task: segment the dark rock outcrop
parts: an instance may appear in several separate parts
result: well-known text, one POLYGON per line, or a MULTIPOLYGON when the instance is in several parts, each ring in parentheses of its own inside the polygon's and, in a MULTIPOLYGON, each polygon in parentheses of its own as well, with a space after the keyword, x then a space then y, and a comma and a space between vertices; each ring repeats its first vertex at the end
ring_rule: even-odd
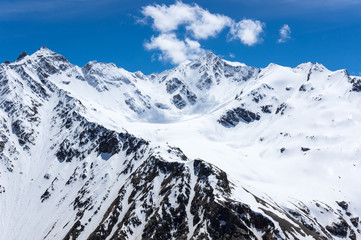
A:
POLYGON ((176 94, 178 95, 174 95, 172 99, 173 104, 179 109, 183 109, 187 104, 185 100, 184 100, 180 94, 176 94))
POLYGON ((218 121, 221 124, 226 127, 232 127, 236 126, 239 122, 249 123, 260 120, 260 116, 258 113, 254 113, 241 107, 240 107, 229 110, 223 115, 221 117, 218 121))
POLYGON ((21 53, 16 60, 19 61, 28 55, 25 51, 21 53))

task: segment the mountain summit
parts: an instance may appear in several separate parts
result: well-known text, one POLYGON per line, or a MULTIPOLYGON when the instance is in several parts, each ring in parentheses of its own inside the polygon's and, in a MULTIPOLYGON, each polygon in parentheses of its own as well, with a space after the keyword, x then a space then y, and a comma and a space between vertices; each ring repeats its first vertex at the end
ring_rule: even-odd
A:
POLYGON ((0 239, 352 239, 361 239, 360 144, 357 133, 361 131, 361 78, 349 75, 346 70, 330 71, 320 64, 305 63, 293 68, 272 64, 262 69, 224 60, 211 53, 192 61, 158 74, 145 75, 140 72, 129 72, 111 63, 90 62, 83 67, 73 65, 63 56, 43 47, 31 55, 23 54, 14 62, 0 65, 0 239))

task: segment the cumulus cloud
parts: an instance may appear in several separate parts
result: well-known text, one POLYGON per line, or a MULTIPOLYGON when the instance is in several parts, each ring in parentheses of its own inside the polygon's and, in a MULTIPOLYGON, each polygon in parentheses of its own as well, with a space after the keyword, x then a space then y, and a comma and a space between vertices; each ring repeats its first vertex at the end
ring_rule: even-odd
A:
POLYGON ((244 44, 250 46, 255 44, 261 41, 260 35, 263 31, 264 24, 259 21, 247 19, 237 22, 229 17, 221 14, 212 13, 207 10, 202 8, 196 4, 186 4, 179 1, 169 6, 162 4, 149 5, 142 8, 142 13, 146 20, 152 19, 152 26, 155 31, 159 32, 159 36, 153 36, 150 41, 145 44, 146 50, 157 50, 161 51, 160 59, 165 60, 169 60, 175 64, 180 63, 186 60, 191 60, 205 52, 198 41, 205 40, 211 37, 216 37, 223 29, 228 28, 230 32, 231 39, 239 40, 244 44), (181 39, 176 36, 180 34, 185 35, 181 39))
POLYGON ((280 38, 278 39, 278 43, 283 43, 290 39, 291 37, 291 30, 289 26, 290 25, 284 24, 280 30, 279 29, 280 38))
POLYGON ((222 15, 216 14, 212 14, 209 12, 200 8, 199 9, 199 15, 190 25, 186 27, 186 29, 191 31, 196 39, 206 39, 209 37, 214 37, 220 32, 227 26, 229 26, 232 22, 232 21, 229 17, 222 15))
POLYGON ((142 12, 144 16, 153 19, 153 28, 161 33, 165 33, 173 31, 178 29, 180 25, 185 25, 187 30, 192 33, 193 37, 197 39, 206 39, 209 37, 213 37, 216 35, 226 27, 230 25, 232 21, 229 17, 223 15, 217 14, 213 14, 197 5, 193 5, 185 4, 181 2, 177 2, 174 4, 169 6, 163 5, 150 5, 143 8, 142 12))
POLYGON ((191 22, 195 19, 195 11, 194 7, 187 4, 183 4, 182 2, 177 2, 174 4, 169 6, 163 5, 148 5, 142 9, 142 14, 147 17, 153 18, 153 28, 161 32, 169 32, 177 29, 179 25, 191 22))
POLYGON ((230 33, 232 37, 232 39, 236 39, 238 38, 242 43, 246 45, 251 46, 261 41, 262 40, 260 36, 260 35, 263 31, 263 28, 264 24, 257 20, 256 21, 248 19, 243 19, 243 20, 237 23, 233 24, 230 33))
POLYGON ((164 33, 156 37, 152 37, 150 42, 145 42, 145 48, 149 50, 159 50, 163 53, 159 55, 159 60, 170 60, 174 64, 179 64, 188 60, 196 59, 200 55, 206 53, 200 46, 199 42, 187 38, 183 41, 177 38, 174 33, 164 33))

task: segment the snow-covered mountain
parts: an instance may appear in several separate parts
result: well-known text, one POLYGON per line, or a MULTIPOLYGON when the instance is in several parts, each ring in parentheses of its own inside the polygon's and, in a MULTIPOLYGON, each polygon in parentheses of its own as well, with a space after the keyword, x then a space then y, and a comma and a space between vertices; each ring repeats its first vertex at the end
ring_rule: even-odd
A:
POLYGON ((352 239, 361 239, 361 158, 359 134, 361 130, 361 77, 350 76, 346 70, 330 71, 320 64, 304 63, 293 69, 273 64, 261 69, 223 60, 211 53, 167 71, 147 76, 139 72, 131 73, 113 64, 90 62, 81 68, 68 62, 66 58, 43 47, 30 56, 22 53, 14 63, 7 62, 0 65, 0 239, 352 239))

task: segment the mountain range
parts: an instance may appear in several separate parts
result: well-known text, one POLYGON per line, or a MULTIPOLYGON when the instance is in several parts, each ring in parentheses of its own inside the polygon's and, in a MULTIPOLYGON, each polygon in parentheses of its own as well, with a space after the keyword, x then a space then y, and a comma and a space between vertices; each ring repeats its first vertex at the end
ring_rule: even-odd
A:
POLYGON ((17 60, 0 64, 0 239, 276 239, 361 239, 361 151, 361 108, 361 77, 350 76, 346 70, 331 71, 319 63, 304 63, 294 68, 271 64, 264 68, 251 67, 241 63, 224 60, 211 53, 158 74, 145 75, 141 72, 129 72, 111 63, 89 62, 83 68, 72 64, 63 56, 43 47, 30 56, 23 52, 17 60))

